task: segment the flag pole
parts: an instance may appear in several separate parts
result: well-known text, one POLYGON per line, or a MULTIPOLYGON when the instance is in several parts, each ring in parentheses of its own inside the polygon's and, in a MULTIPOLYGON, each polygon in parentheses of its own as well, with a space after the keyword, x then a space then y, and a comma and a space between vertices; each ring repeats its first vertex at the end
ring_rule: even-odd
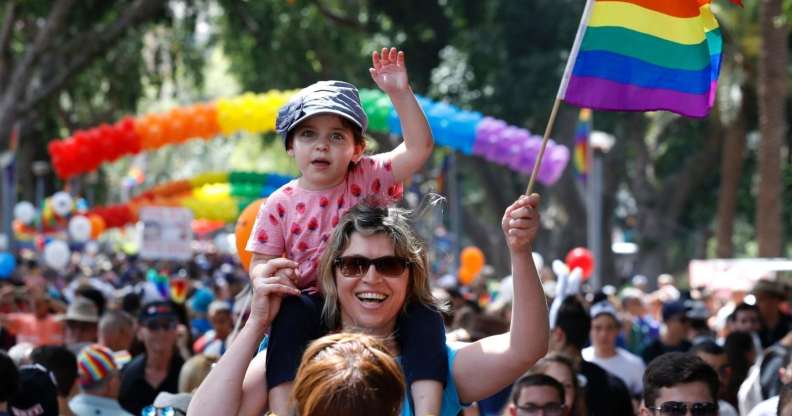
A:
POLYGON ((564 72, 558 91, 545 131, 542 142, 541 147, 534 165, 525 194, 530 195, 533 189, 536 177, 538 173, 549 137, 552 131, 560 104, 565 94, 585 33, 587 24, 591 15, 594 3, 594 0, 587 0, 570 54, 564 72))
POLYGON ((550 134, 554 125, 558 110, 559 110, 561 99, 557 97, 555 100, 544 134, 541 146, 535 162, 525 194, 530 195, 532 191, 538 171, 540 167, 542 160, 550 134))

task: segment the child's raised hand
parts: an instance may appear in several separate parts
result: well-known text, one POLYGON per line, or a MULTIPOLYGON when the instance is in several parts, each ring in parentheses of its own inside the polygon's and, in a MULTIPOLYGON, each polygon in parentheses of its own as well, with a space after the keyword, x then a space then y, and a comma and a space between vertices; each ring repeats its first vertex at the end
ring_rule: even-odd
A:
POLYGON ((374 81, 382 91, 388 94, 396 93, 409 90, 409 85, 406 68, 404 61, 404 51, 399 51, 395 48, 383 48, 381 52, 374 51, 372 54, 372 66, 369 70, 374 81))
POLYGON ((510 206, 506 210, 502 219, 502 228, 507 240, 507 244, 512 252, 521 252, 525 251, 530 254, 532 245, 538 230, 540 217, 539 212, 540 196, 536 193, 529 196, 522 196, 510 206))

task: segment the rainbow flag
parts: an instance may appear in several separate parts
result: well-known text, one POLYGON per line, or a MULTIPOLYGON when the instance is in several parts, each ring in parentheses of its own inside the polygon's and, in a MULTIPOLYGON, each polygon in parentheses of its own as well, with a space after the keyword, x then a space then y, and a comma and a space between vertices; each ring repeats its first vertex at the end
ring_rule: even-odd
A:
POLYGON ((581 24, 559 90, 558 98, 572 105, 600 110, 627 111, 646 111, 665 110, 691 117, 706 117, 713 106, 721 64, 722 38, 718 23, 710 9, 710 0, 587 0, 581 24))
POLYGON ((592 114, 591 110, 583 107, 580 111, 575 133, 575 143, 573 153, 573 166, 577 178, 585 183, 590 169, 589 139, 592 128, 592 114))

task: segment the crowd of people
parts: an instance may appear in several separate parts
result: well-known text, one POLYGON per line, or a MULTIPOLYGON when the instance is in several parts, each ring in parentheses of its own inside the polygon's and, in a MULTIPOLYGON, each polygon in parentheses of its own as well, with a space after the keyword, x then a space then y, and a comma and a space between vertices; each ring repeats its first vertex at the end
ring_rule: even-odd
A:
POLYGON ((339 81, 321 81, 300 91, 280 111, 276 123, 287 153, 295 159, 302 175, 277 190, 262 204, 246 248, 253 255, 247 269, 233 256, 204 251, 185 263, 147 261, 115 251, 76 252, 65 271, 42 268, 35 251, 22 252, 14 275, 0 284, 0 415, 301 415, 553 415, 557 416, 670 415, 792 415, 792 318, 788 313, 788 290, 781 279, 759 281, 750 293, 733 290, 725 298, 704 288, 683 288, 671 275, 660 275, 654 283, 639 275, 619 289, 610 285, 594 292, 580 280, 581 271, 545 267, 531 249, 539 231, 540 195, 519 196, 504 212, 501 223, 512 274, 501 280, 486 266, 470 285, 430 273, 427 244, 417 235, 415 214, 398 207, 404 181, 421 168, 433 150, 432 133, 408 82, 403 53, 393 48, 372 53, 371 78, 389 97, 400 119, 404 142, 388 153, 365 155, 367 118, 354 85, 339 81))

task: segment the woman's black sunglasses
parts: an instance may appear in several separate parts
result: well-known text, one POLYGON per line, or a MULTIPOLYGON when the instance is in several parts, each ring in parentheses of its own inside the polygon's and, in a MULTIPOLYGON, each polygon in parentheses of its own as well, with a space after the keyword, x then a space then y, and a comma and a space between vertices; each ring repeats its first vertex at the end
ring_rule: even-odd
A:
POLYGON ((344 276, 351 277, 357 277, 365 275, 373 263, 377 272, 386 276, 400 276, 411 263, 411 262, 405 258, 396 256, 385 256, 372 259, 367 257, 355 255, 349 256, 338 257, 334 260, 334 264, 344 276))

